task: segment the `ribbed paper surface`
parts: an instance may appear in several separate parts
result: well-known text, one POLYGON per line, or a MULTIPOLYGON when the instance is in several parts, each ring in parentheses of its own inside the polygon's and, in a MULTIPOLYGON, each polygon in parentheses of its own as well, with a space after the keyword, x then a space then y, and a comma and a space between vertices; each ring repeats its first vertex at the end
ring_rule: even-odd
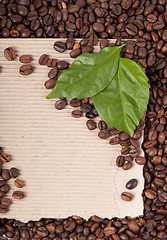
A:
MULTIPOLYGON (((48 79, 47 75, 49 70, 46 66, 39 66, 38 61, 41 54, 45 53, 54 58, 59 59, 63 59, 71 62, 68 51, 62 54, 56 52, 53 48, 54 39, 0 39, 0 67, 1 65, 0 77, 0 145, 5 147, 5 152, 12 155, 12 161, 6 165, 6 169, 15 166, 21 170, 21 174, 20 179, 25 180, 25 186, 23 190, 26 196, 23 200, 14 200, 8 213, 0 216, 2 217, 15 218, 23 221, 36 220, 45 217, 63 218, 72 215, 79 215, 87 219, 92 215, 98 215, 102 217, 123 217, 127 215, 134 216, 142 214, 143 210, 143 204, 141 195, 143 187, 142 167, 134 163, 133 169, 126 171, 117 168, 115 164, 115 159, 120 153, 120 146, 110 146, 107 140, 101 140, 97 136, 99 130, 89 131, 86 126, 86 118, 76 119, 71 117, 72 108, 68 106, 62 111, 56 110, 54 106, 55 100, 46 100, 46 95, 50 92, 44 88, 44 82, 48 79), (33 58, 32 64, 34 68, 34 72, 28 76, 21 76, 19 73, 19 68, 22 64, 18 61, 19 56, 25 54, 31 54, 33 58), (121 192, 126 190, 125 183, 130 179, 136 177, 139 182, 137 188, 131 191, 135 196, 133 201, 129 203, 123 202, 120 198, 121 192), (17 55, 16 60, 11 62, 5 59, 3 53, 4 49, 9 46, 15 48, 17 55)), ((10 197, 15 188, 11 179, 11 186, 10 197)), ((100 47, 96 47, 97 52, 100 47)))

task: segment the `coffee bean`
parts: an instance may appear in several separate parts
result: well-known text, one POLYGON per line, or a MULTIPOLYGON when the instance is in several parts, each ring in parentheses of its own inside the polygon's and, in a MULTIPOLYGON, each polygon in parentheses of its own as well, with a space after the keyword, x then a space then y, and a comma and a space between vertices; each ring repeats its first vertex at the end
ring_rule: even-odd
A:
POLYGON ((98 126, 99 130, 103 130, 107 128, 107 123, 106 125, 105 121, 101 120, 98 122, 98 126))
POLYGON ((124 141, 125 140, 129 139, 129 135, 127 133, 123 132, 122 132, 120 133, 119 134, 119 139, 124 141))
POLYGON ((17 178, 20 174, 19 170, 16 168, 11 168, 9 171, 11 178, 17 178))
POLYGON ((146 191, 145 189, 145 196, 150 199, 155 199, 156 197, 156 192, 155 191, 151 189, 147 189, 146 191))
POLYGON ((135 162, 140 165, 144 165, 146 162, 146 161, 145 157, 139 156, 138 155, 135 159, 135 162))
POLYGON ((2 192, 7 193, 9 192, 10 188, 7 184, 3 184, 5 185, 1 186, 1 188, 0 188, 2 192))
MULTIPOLYGON (((120 143, 120 141, 118 137, 116 135, 115 137, 111 138, 109 142, 110 145, 116 145, 120 143)), ((110 132, 111 134, 111 131, 110 132)))
POLYGON ((1 204, 5 206, 8 206, 12 204, 12 201, 8 198, 1 198, 1 204))
POLYGON ((23 199, 24 197, 24 193, 21 191, 14 191, 12 195, 13 198, 16 199, 23 199))
POLYGON ((122 156, 123 155, 127 155, 129 152, 129 147, 128 146, 124 146, 121 151, 122 156))
POLYGON ((57 63, 56 60, 57 59, 49 59, 46 64, 47 66, 48 67, 55 68, 57 63))
POLYGON ((33 68, 32 65, 28 64, 26 65, 22 65, 19 70, 20 74, 25 76, 29 75, 33 72, 33 68))
POLYGON ((142 135, 142 132, 138 130, 135 130, 134 135, 133 133, 133 138, 136 140, 140 139, 142 135))
POLYGON ((40 56, 39 60, 39 64, 42 65, 46 65, 49 59, 48 55, 44 54, 40 56))
POLYGON ((131 220, 128 225, 129 228, 132 232, 137 233, 139 231, 139 227, 136 221, 135 220, 131 220))
POLYGON ((8 154, 4 153, 1 153, 0 157, 0 161, 4 162, 5 163, 9 162, 11 159, 11 158, 8 154))
POLYGON ((19 61, 22 63, 29 63, 33 60, 32 59, 31 55, 23 55, 19 57, 19 61))
POLYGON ((123 0, 121 3, 121 5, 124 10, 128 10, 131 6, 133 1, 131 0, 123 0))
POLYGON ((126 188, 130 190, 130 189, 134 189, 137 185, 137 179, 133 179, 129 180, 126 184, 126 188))
POLYGON ((89 130, 93 130, 96 129, 96 122, 92 120, 88 120, 86 123, 86 125, 89 130))
POLYGON ((135 148, 131 148, 129 152, 129 155, 133 158, 138 156, 139 154, 138 150, 135 148))
POLYGON ((51 89, 55 87, 56 83, 56 79, 50 79, 46 81, 45 84, 44 84, 46 89, 51 89))
POLYGON ((4 181, 6 181, 10 179, 11 177, 8 169, 2 169, 1 176, 4 181))
POLYGON ((127 162, 125 162, 122 168, 124 169, 122 170, 130 170, 128 169, 132 168, 133 164, 130 162, 125 163, 127 162))
POLYGON ((104 129, 102 130, 100 130, 98 134, 98 137, 102 139, 107 139, 110 135, 108 130, 104 129))
POLYGON ((75 58, 79 56, 81 53, 81 49, 74 49, 76 50, 72 50, 70 53, 70 57, 72 58, 75 58))
POLYGON ((0 213, 6 213, 8 211, 7 206, 6 206, 2 204, 0 204, 0 213))
POLYGON ((68 38, 66 41, 66 46, 68 50, 72 50, 74 45, 74 43, 75 43, 73 38, 68 38))
POLYGON ((119 167, 123 167, 123 166, 125 162, 125 160, 124 156, 121 155, 117 157, 116 161, 116 165, 119 167))
POLYGON ((65 100, 59 99, 61 100, 57 100, 55 104, 55 108, 58 110, 61 110, 65 108, 67 104, 67 101, 65 100))
POLYGON ((68 63, 64 61, 58 61, 57 63, 57 67, 59 70, 63 70, 68 68, 69 67, 69 63, 68 63))
POLYGON ((136 26, 130 23, 130 25, 129 23, 126 27, 126 30, 129 35, 134 36, 138 33, 138 30, 136 26))
POLYGON ((54 68, 50 70, 48 74, 48 77, 52 79, 55 78, 56 78, 57 72, 58 74, 58 69, 56 68, 54 68))
POLYGON ((80 107, 81 111, 85 113, 90 112, 92 108, 92 106, 88 103, 82 103, 80 107))
POLYGON ((0 198, 2 198, 6 195, 5 194, 4 192, 0 190, 0 198))
POLYGON ((132 200, 133 199, 133 195, 131 193, 127 192, 123 192, 121 195, 121 199, 125 201, 129 201, 128 202, 132 200))
POLYGON ((24 186, 24 182, 22 180, 18 179, 17 178, 14 182, 15 186, 18 188, 22 188, 24 186))
POLYGON ((8 61, 12 61, 15 60, 16 56, 16 54, 13 48, 9 47, 10 48, 6 48, 4 51, 4 55, 5 57, 8 61))
POLYGON ((27 7, 22 5, 18 5, 17 7, 17 11, 20 15, 25 17, 28 13, 28 11, 27 7))
POLYGON ((71 117, 78 118, 82 117, 82 112, 79 110, 73 110, 71 114, 73 116, 71 117))
POLYGON ((75 98, 73 98, 74 99, 71 99, 69 104, 71 104, 69 105, 75 108, 79 107, 81 105, 81 101, 75 98))
POLYGON ((98 22, 95 22, 93 25, 93 27, 94 31, 99 33, 104 32, 104 25, 98 22))
POLYGON ((56 41, 54 44, 54 49, 59 52, 62 53, 66 50, 66 44, 65 43, 60 41, 56 41))
POLYGON ((107 227, 104 229, 104 233, 106 237, 108 237, 112 235, 113 237, 113 235, 116 231, 116 228, 114 227, 107 227))

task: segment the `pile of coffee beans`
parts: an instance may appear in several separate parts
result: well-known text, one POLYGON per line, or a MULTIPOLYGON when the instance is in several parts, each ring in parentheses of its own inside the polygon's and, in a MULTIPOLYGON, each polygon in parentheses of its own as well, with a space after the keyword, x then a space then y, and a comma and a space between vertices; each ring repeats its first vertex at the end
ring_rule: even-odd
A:
MULTIPOLYGON (((23 181, 17 178, 20 174, 20 171, 16 168, 12 167, 14 168, 9 169, 3 168, 4 164, 8 163, 11 159, 11 157, 7 154, 3 152, 3 148, 0 147, 0 213, 7 213, 5 212, 9 211, 9 207, 12 203, 12 201, 9 197, 5 196, 9 193, 10 189, 8 182, 11 178, 15 179, 14 183, 17 188, 22 188, 24 185, 23 181)), ((20 191, 14 191, 12 195, 13 198, 17 199, 21 199, 24 197, 24 193, 20 191)))
MULTIPOLYGON (((40 239, 51 240, 71 239, 92 240, 96 239, 123 240, 163 240, 167 239, 167 129, 166 125, 167 121, 167 59, 166 55, 167 51, 167 0, 68 0, 1 0, 0 5, 0 37, 57 37, 68 38, 68 44, 73 46, 71 50, 77 50, 70 57, 74 57, 83 51, 82 44, 74 46, 71 39, 75 37, 82 37, 85 46, 92 47, 96 44, 99 38, 101 38, 100 45, 101 48, 108 46, 107 38, 117 38, 116 45, 120 44, 121 38, 128 39, 135 39, 135 41, 128 40, 122 57, 132 59, 141 65, 146 72, 151 86, 150 93, 150 98, 145 120, 145 130, 143 148, 145 152, 145 158, 139 156, 135 157, 135 162, 144 166, 143 171, 145 182, 143 193, 144 207, 144 212, 142 217, 134 218, 129 217, 123 218, 103 219, 94 216, 87 221, 79 217, 75 216, 64 219, 42 219, 39 221, 24 223, 14 220, 2 219, 0 229, 0 239, 40 239)), ((105 123, 101 122, 97 124, 94 120, 90 118, 87 123, 88 129, 93 130, 98 126, 101 132, 105 123)), ((83 112, 79 109, 75 109, 72 115, 76 117, 80 117, 84 114, 90 116, 94 116, 95 108, 92 115, 93 106, 89 112, 83 112)), ((63 52, 67 49, 67 41, 55 43, 54 47, 56 51, 63 52)), ((58 109, 63 109, 67 104, 67 100, 62 98, 54 105, 58 109)), ((115 129, 111 129, 117 135, 111 142, 126 141, 119 139, 119 132, 115 129)), ((79 108, 84 100, 78 103, 75 99, 70 103, 79 108)), ((125 191, 122 198, 131 199, 134 197, 125 191)), ((102 131, 99 136, 108 136, 108 132, 102 131)))
POLYGON ((65 61, 57 61, 56 59, 50 58, 49 57, 47 54, 42 54, 39 59, 38 63, 41 65, 45 65, 50 68, 51 68, 48 73, 48 77, 49 79, 45 82, 44 86, 45 84, 46 89, 50 89, 54 88, 56 84, 56 80, 58 79, 62 72, 62 70, 64 70, 68 68, 70 64, 65 61))

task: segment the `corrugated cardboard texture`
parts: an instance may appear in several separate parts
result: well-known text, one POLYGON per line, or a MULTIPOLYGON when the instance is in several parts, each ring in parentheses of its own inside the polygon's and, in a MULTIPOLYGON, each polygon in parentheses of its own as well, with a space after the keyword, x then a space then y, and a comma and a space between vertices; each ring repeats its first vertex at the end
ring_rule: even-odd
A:
MULTIPOLYGON (((62 54, 56 52, 53 48, 54 39, 0 39, 0 63, 1 67, 0 78, 0 145, 4 147, 6 152, 12 155, 12 161, 6 165, 6 169, 15 166, 21 170, 21 174, 20 178, 25 181, 24 191, 26 196, 23 200, 14 200, 9 212, 0 217, 15 218, 24 221, 41 219, 43 217, 63 218, 72 215, 79 215, 87 219, 92 215, 97 215, 110 218, 115 216, 119 217, 123 217, 127 215, 134 216, 142 214, 143 210, 143 203, 141 195, 143 188, 143 184, 142 167, 134 163, 134 167, 131 170, 125 171, 116 167, 115 162, 116 157, 120 154, 120 146, 110 146, 107 140, 101 140, 97 136, 99 130, 89 131, 86 126, 87 118, 75 119, 71 117, 72 108, 68 106, 65 110, 60 111, 56 110, 54 106, 55 100, 46 100, 45 98, 49 91, 45 89, 44 82, 48 79, 47 75, 49 70, 46 66, 39 66, 38 61, 41 54, 45 53, 57 59, 62 59, 72 62, 67 51, 62 54), (23 54, 31 54, 33 58, 32 64, 34 68, 34 72, 28 76, 21 76, 19 73, 19 68, 22 64, 18 61, 19 56, 23 54), (135 195, 133 201, 129 203, 125 202, 120 199, 121 192, 126 190, 125 183, 130 179, 134 177, 138 179, 138 185, 135 189, 130 191, 135 195), (3 53, 4 49, 9 46, 15 48, 17 55, 16 60, 11 62, 5 59, 3 53)), ((11 189, 10 196, 15 188, 11 180, 11 189)), ((96 47, 95 52, 99 51, 99 47, 96 47)))

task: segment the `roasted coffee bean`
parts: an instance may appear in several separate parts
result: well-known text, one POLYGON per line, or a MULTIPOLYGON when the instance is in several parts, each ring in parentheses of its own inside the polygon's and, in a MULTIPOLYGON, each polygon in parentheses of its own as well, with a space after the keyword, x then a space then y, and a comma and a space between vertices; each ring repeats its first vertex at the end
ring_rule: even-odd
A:
POLYGON ((2 198, 6 195, 5 194, 4 192, 0 190, 0 198, 2 198))
POLYGON ((46 64, 48 68, 49 67, 55 68, 57 63, 56 60, 57 59, 49 59, 46 64))
POLYGON ((70 57, 72 58, 75 58, 79 56, 81 53, 81 49, 74 49, 76 50, 72 50, 70 53, 70 57))
POLYGON ((98 122, 98 126, 99 130, 103 130, 107 128, 107 123, 106 125, 105 121, 101 120, 98 122))
POLYGON ((56 83, 56 79, 50 79, 46 81, 45 84, 44 84, 46 89, 51 89, 55 87, 56 83))
POLYGON ((138 181, 137 183, 137 179, 133 179, 129 180, 126 184, 126 188, 130 190, 130 189, 134 189, 137 185, 138 181))
POLYGON ((128 146, 124 146, 121 151, 122 156, 123 155, 127 155, 129 152, 129 147, 128 146))
POLYGON ((138 32, 138 28, 134 25, 131 23, 127 25, 126 28, 127 33, 131 36, 135 36, 138 32))
POLYGON ((73 110, 71 114, 73 116, 71 117, 78 118, 82 117, 82 112, 79 110, 73 110))
POLYGON ((101 49, 107 47, 108 47, 109 43, 107 39, 102 39, 100 42, 100 47, 101 49))
POLYGON ((33 60, 32 59, 31 55, 23 55, 19 57, 19 61, 22 63, 29 63, 33 60))
POLYGON ((69 37, 71 38, 67 38, 66 42, 66 46, 68 50, 72 50, 75 42, 73 38, 69 37))
POLYGON ((25 76, 29 75, 33 72, 33 68, 32 65, 28 64, 26 65, 22 65, 19 70, 20 74, 25 76))
POLYGON ((81 111, 85 113, 90 112, 92 108, 92 106, 88 103, 82 103, 80 107, 81 111))
POLYGON ((0 157, 0 161, 4 162, 5 163, 9 162, 11 159, 11 158, 8 154, 4 153, 1 153, 0 157))
POLYGON ((12 201, 8 198, 1 198, 1 204, 5 206, 8 206, 12 204, 12 201))
POLYGON ((125 162, 122 168, 124 169, 122 170, 130 170, 128 169, 132 168, 133 164, 130 162, 125 163, 127 162, 125 162))
MULTIPOLYGON (((110 145, 116 145, 120 143, 120 141, 118 137, 116 135, 115 137, 111 138, 109 142, 110 145)), ((110 132, 111 134, 111 131, 110 132)))
POLYGON ((83 46, 82 49, 82 53, 92 53, 93 51, 93 47, 91 46, 83 46))
POLYGON ((10 179, 11 177, 8 169, 2 169, 1 176, 4 181, 6 181, 10 179))
POLYGON ((64 61, 58 61, 57 63, 57 67, 59 70, 63 70, 68 68, 69 67, 69 63, 68 63, 64 61))
POLYGON ((21 191, 14 191, 12 195, 13 198, 16 199, 23 199, 24 197, 24 193, 21 191))
POLYGON ((49 59, 49 56, 45 54, 44 54, 40 56, 39 60, 39 64, 42 65, 46 65, 49 59))
POLYGON ((4 55, 5 57, 8 61, 12 61, 15 60, 16 56, 16 54, 13 48, 9 47, 10 48, 6 48, 4 51, 4 55))
POLYGON ((132 232, 137 233, 139 230, 139 226, 135 220, 131 220, 128 225, 129 228, 132 232))
POLYGON ((61 110, 65 108, 67 104, 67 103, 66 99, 59 99, 61 100, 57 100, 55 104, 55 108, 58 110, 61 110))
POLYGON ((129 139, 129 135, 127 133, 123 132, 122 132, 120 133, 119 134, 119 139, 124 141, 125 140, 129 139))
POLYGON ((134 158, 135 156, 136 158, 139 154, 138 150, 135 148, 131 148, 129 152, 129 155, 134 158))
POLYGON ((108 130, 104 129, 102 130, 100 130, 98 134, 98 137, 102 139, 107 139, 110 135, 108 130))
POLYGON ((2 204, 0 204, 0 213, 6 213, 8 210, 7 206, 2 204))
POLYGON ((157 194, 156 193, 155 191, 151 189, 147 189, 146 191, 145 189, 145 196, 150 199, 155 199, 157 194))
POLYGON ((135 130, 134 135, 133 133, 133 138, 136 140, 140 139, 142 135, 142 132, 138 130, 135 130))
POLYGON ((1 188, 0 188, 2 192, 7 193, 9 192, 10 188, 7 184, 3 184, 5 185, 1 186, 1 188))
POLYGON ((11 178, 17 178, 20 174, 19 170, 16 168, 11 168, 9 171, 11 178))
POLYGON ((123 166, 125 162, 125 157, 121 155, 117 157, 116 161, 116 165, 119 167, 123 167, 123 166))
POLYGON ((123 192, 121 195, 121 199, 125 201, 129 201, 128 202, 132 200, 133 199, 133 195, 131 193, 127 192, 123 192))
POLYGON ((56 41, 54 44, 54 49, 59 52, 62 53, 66 50, 66 43, 60 41, 56 41))
POLYGON ((146 161, 145 157, 139 156, 138 155, 135 159, 135 162, 140 165, 144 165, 146 162, 146 161))
POLYGON ((48 77, 52 79, 55 78, 56 78, 57 72, 58 74, 58 69, 56 68, 54 68, 50 70, 48 74, 48 77))
POLYGON ((104 25, 102 23, 96 22, 93 24, 93 27, 94 31, 100 33, 104 32, 104 25))
POLYGON ((79 107, 81 105, 81 101, 75 98, 73 98, 74 99, 71 99, 69 104, 71 104, 69 105, 75 108, 79 107))
POLYGON ((97 125, 96 127, 96 122, 92 120, 88 120, 86 123, 86 125, 89 130, 93 130, 96 129, 97 125))
POLYGON ((22 188, 24 186, 24 182, 22 180, 18 179, 17 178, 14 182, 15 186, 18 188, 22 188))

